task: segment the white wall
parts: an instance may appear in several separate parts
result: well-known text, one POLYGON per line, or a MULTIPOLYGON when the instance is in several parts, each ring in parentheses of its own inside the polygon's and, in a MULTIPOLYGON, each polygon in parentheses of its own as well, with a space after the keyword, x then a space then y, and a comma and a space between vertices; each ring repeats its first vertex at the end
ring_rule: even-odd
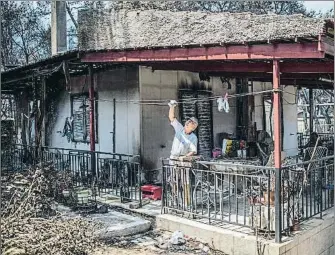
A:
POLYGON ((284 92, 283 95, 283 112, 284 126, 283 149, 286 153, 287 156, 292 156, 297 155, 298 151, 297 133, 298 131, 297 109, 296 98, 295 93, 296 95, 296 87, 292 86, 286 86, 282 88, 284 92))
MULTIPOLYGON (((282 89, 286 92, 283 92, 283 113, 284 127, 283 148, 287 156, 293 156, 298 153, 298 149, 297 134, 298 130, 297 109, 297 105, 295 101, 295 97, 296 89, 294 86, 282 86, 282 89)), ((263 130, 263 110, 262 106, 258 106, 263 104, 263 94, 258 94, 260 95, 255 95, 255 112, 254 114, 257 125, 257 130, 263 130)), ((254 92, 266 91, 272 89, 272 83, 254 82, 254 92)), ((269 119, 265 121, 269 123, 269 119)))
MULTIPOLYGON (((113 100, 115 97, 117 101, 116 106, 116 153, 133 154, 139 154, 140 150, 140 105, 130 102, 120 102, 124 100, 139 100, 138 75, 138 68, 130 68, 126 69, 120 69, 102 72, 95 75, 95 79, 96 85, 95 90, 97 94, 98 102, 97 108, 98 112, 98 142, 95 150, 105 152, 112 152, 113 144, 113 136, 111 132, 113 131, 113 100)), ((60 100, 57 106, 57 118, 49 138, 49 146, 54 147, 89 150, 89 144, 85 143, 78 143, 68 142, 66 137, 62 137, 62 132, 66 117, 70 117, 71 112, 70 97, 70 93, 65 91, 60 95, 60 100)), ((82 91, 85 83, 85 77, 76 77, 71 79, 71 93, 77 93, 82 91)), ((84 86, 84 91, 87 91, 88 86, 84 86)))

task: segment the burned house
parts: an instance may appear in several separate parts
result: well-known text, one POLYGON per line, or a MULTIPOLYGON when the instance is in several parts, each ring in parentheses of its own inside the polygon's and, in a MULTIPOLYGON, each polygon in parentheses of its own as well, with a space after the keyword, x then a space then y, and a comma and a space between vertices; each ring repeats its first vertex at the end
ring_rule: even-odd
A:
MULTIPOLYGON (((247 154, 243 159, 246 169, 253 170, 253 174, 281 169, 281 154, 292 157, 299 154, 296 92, 301 86, 313 89, 316 83, 330 89, 334 84, 321 78, 334 77, 333 21, 305 17, 300 15, 289 16, 220 13, 120 10, 116 12, 96 12, 81 11, 78 18, 79 30, 79 50, 59 54, 32 64, 7 70, 2 73, 2 88, 15 98, 16 110, 15 121, 16 143, 46 148, 70 155, 84 155, 80 164, 87 164, 86 171, 100 175, 107 161, 112 163, 124 157, 127 162, 136 162, 146 175, 147 182, 162 181, 162 176, 153 177, 153 170, 162 169, 161 160, 169 156, 173 138, 173 131, 168 120, 168 103, 172 98, 180 102, 178 118, 182 121, 191 116, 199 118, 198 139, 198 152, 205 159, 199 163, 207 166, 208 170, 193 168, 192 172, 205 172, 213 177, 205 182, 197 175, 191 199, 198 198, 199 189, 207 192, 206 199, 198 199, 207 202, 205 217, 212 221, 213 210, 221 221, 246 225, 248 200, 244 197, 244 207, 236 199, 234 220, 223 215, 223 197, 228 199, 233 195, 245 195, 243 180, 239 186, 229 184, 233 173, 219 172, 220 168, 231 170, 240 158, 232 154, 233 161, 226 158, 213 159, 213 149, 222 147, 224 137, 249 144, 247 154), (265 171, 265 166, 253 166, 253 160, 263 156, 257 144, 269 140, 273 147, 275 164, 265 171), (229 104, 229 111, 219 111, 217 100, 226 98, 229 104), (228 190, 215 189, 224 183, 229 186, 228 190), (259 135, 266 130, 270 137, 259 135), (242 214, 238 208, 244 208, 242 214)), ((291 228, 287 214, 281 221, 272 217, 271 230, 276 224, 276 241, 280 240, 281 232, 291 228)), ((306 214, 305 219, 333 206, 329 199, 314 213, 306 214)), ((172 201, 163 201, 165 209, 191 210, 179 205, 171 206, 172 201)), ((240 177, 252 185, 254 177, 241 172, 240 177)), ((266 174, 262 177, 269 186, 275 175, 266 174)), ((327 181, 333 181, 333 171, 330 171, 327 181)), ((122 175, 126 179, 134 179, 132 175, 122 175)), ((264 208, 260 207, 260 214, 265 214, 264 208)), ((268 213, 274 214, 274 207, 268 213)), ((281 193, 276 189, 276 196, 281 193)))
MULTIPOLYGON (((198 117, 200 121, 199 131, 199 153, 207 157, 211 157, 213 148, 222 146, 222 133, 226 133, 242 139, 255 139, 256 130, 270 130, 272 124, 268 122, 267 100, 264 91, 272 89, 271 80, 271 63, 266 55, 261 63, 262 55, 249 55, 258 50, 262 52, 273 47, 275 52, 283 49, 288 58, 291 51, 307 51, 299 38, 309 45, 317 43, 319 34, 323 32, 326 24, 323 20, 306 18, 299 15, 287 16, 220 13, 212 14, 198 12, 140 11, 119 10, 118 13, 99 13, 83 11, 79 12, 79 41, 80 51, 67 53, 30 65, 9 70, 3 73, 3 84, 14 84, 11 77, 21 76, 19 83, 29 83, 30 90, 39 79, 39 97, 41 97, 43 81, 46 87, 45 96, 53 100, 52 109, 46 109, 49 118, 43 120, 45 127, 45 146, 73 149, 89 150, 90 138, 90 107, 89 90, 92 83, 94 88, 94 132, 95 150, 100 151, 136 155, 140 155, 143 167, 148 170, 160 168, 160 159, 169 155, 173 134, 167 119, 167 103, 170 99, 203 98, 197 103, 183 104, 180 108, 180 119, 183 120, 190 115, 198 117), (214 97, 252 92, 263 92, 247 97, 233 97, 229 99, 230 113, 219 112, 214 97), (208 57, 203 59, 195 52, 199 48, 208 52, 208 57), (225 46, 229 46, 235 56, 230 59, 221 54, 227 54, 225 46), (47 78, 35 72, 37 68, 42 71, 49 66, 47 78), (172 53, 185 55, 184 59, 179 61, 172 53), (52 97, 48 87, 58 91, 52 97), (220 54, 221 61, 216 60, 215 54, 220 54), (242 53, 234 53, 239 47, 242 53), (128 59, 127 54, 132 54, 132 58, 128 59), (250 60, 241 62, 245 57, 250 60), (49 69, 58 65, 58 69, 49 69), (195 54, 188 57, 184 54, 195 54)), ((307 81, 305 77, 299 77, 295 73, 303 72, 301 64, 297 66, 290 62, 285 64, 302 70, 295 70, 284 67, 283 72, 287 72, 287 79, 282 77, 281 83, 289 93, 283 93, 283 149, 291 150, 293 156, 297 148, 297 125, 296 120, 297 112, 294 95, 297 83, 312 83, 311 78, 307 81)), ((314 79, 332 72, 332 62, 323 57, 323 62, 314 63, 315 69, 309 75, 314 79), (322 65, 327 68, 325 72, 315 65, 322 65)), ((22 139, 22 134, 18 133, 18 139, 22 139)), ((31 136, 36 132, 32 129, 31 136)))

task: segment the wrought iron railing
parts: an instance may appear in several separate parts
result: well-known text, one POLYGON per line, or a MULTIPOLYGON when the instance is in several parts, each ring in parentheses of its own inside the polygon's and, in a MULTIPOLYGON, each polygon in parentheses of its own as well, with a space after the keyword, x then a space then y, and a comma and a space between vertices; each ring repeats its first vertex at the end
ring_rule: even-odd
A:
POLYGON ((285 166, 281 170, 281 190, 282 196, 281 201, 282 210, 281 208, 282 216, 281 229, 286 232, 288 232, 296 227, 300 223, 308 219, 317 215, 321 218, 324 211, 334 206, 334 159, 332 155, 331 157, 324 157, 317 160, 312 160, 285 166))
POLYGON ((120 197, 121 201, 134 200, 138 200, 141 202, 142 197, 141 192, 141 182, 142 174, 141 167, 138 161, 140 157, 135 157, 130 155, 116 154, 100 152, 95 153, 96 159, 96 165, 98 180, 99 192, 103 194, 111 194, 120 197))
POLYGON ((255 228, 269 228, 269 226, 255 217, 256 212, 260 213, 258 208, 270 206, 271 202, 269 199, 271 187, 271 178, 274 174, 274 169, 270 167, 228 164, 215 165, 216 169, 219 165, 220 170, 214 169, 214 164, 208 163, 192 163, 164 160, 163 163, 163 210, 165 213, 170 212, 179 212, 189 214, 196 218, 204 218, 208 220, 208 223, 221 221, 222 222, 255 228))
MULTIPOLYGON (((333 146, 334 139, 334 135, 331 133, 318 133, 318 135, 320 138, 320 143, 322 143, 326 145, 330 144, 330 147, 333 146)), ((308 133, 308 135, 301 133, 297 133, 298 147, 300 149, 301 149, 305 148, 308 143, 310 139, 310 135, 308 133)))
POLYGON ((94 152, 83 150, 78 150, 61 148, 43 147, 37 147, 17 144, 9 146, 9 149, 1 152, 2 168, 3 171, 18 171, 23 170, 35 165, 48 163, 52 164, 53 168, 61 172, 65 172, 71 176, 71 187, 95 189, 99 195, 109 194, 121 198, 121 202, 132 200, 141 201, 141 177, 142 173, 138 156, 101 152, 94 152))
POLYGON ((286 234, 295 229, 298 224, 316 215, 322 216, 322 212, 334 206, 334 168, 333 157, 323 157, 317 160, 288 165, 288 163, 279 170, 270 167, 242 164, 218 162, 197 162, 197 163, 163 160, 163 192, 162 209, 163 213, 176 213, 186 216, 190 216, 194 219, 205 219, 206 223, 218 225, 217 223, 227 223, 275 234, 280 240, 282 234, 286 234), (276 188, 276 178, 278 174, 280 186, 276 188))

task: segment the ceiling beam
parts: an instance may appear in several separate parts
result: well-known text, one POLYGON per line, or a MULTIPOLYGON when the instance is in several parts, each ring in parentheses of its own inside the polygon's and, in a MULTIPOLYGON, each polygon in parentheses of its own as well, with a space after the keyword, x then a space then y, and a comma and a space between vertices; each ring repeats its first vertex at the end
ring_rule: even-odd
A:
MULTIPOLYGON (((304 87, 305 86, 311 87, 316 89, 317 88, 324 89, 333 87, 333 83, 330 83, 322 81, 306 79, 305 80, 299 79, 301 80, 283 79, 281 77, 280 81, 280 85, 295 85, 304 87)), ((257 81, 264 82, 271 82, 272 84, 272 80, 267 78, 259 78, 261 79, 257 79, 257 81)))
MULTIPOLYGON (((173 63, 165 63, 153 64, 152 67, 155 70, 181 70, 193 72, 227 72, 232 73, 236 72, 241 73, 272 73, 272 63, 248 63, 244 62, 238 63, 219 63, 215 62, 187 63, 181 63, 175 62, 173 63)), ((303 73, 330 74, 334 73, 334 64, 333 60, 328 62, 284 62, 280 63, 281 73, 303 73)))
MULTIPOLYGON (((265 78, 272 78, 272 73, 250 73, 230 72, 207 72, 208 75, 212 77, 216 77, 237 78, 248 78, 252 79, 265 78)), ((319 78, 334 79, 334 75, 332 74, 323 74, 311 73, 307 74, 303 73, 283 73, 282 75, 281 73, 281 78, 286 79, 317 79, 319 78)))
POLYGON ((193 61, 216 60, 244 60, 285 59, 295 59, 318 58, 324 58, 324 52, 319 50, 318 42, 313 42, 309 43, 287 43, 271 44, 249 45, 230 45, 222 46, 204 47, 182 48, 152 49, 139 49, 119 51, 86 52, 82 52, 81 61, 84 62, 135 62, 137 63, 162 61, 166 62, 175 61, 193 61))

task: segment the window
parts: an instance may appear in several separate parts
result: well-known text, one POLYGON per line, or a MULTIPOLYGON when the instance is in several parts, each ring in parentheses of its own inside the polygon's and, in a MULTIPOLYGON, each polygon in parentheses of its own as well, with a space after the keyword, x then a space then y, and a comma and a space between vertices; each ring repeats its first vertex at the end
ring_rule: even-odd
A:
MULTIPOLYGON (((76 142, 89 143, 90 141, 90 103, 89 98, 87 93, 83 94, 76 94, 71 96, 71 115, 73 119, 72 123, 73 135, 72 141, 76 142)), ((97 103, 95 103, 95 123, 96 143, 97 141, 97 103)))
POLYGON ((1 120, 14 120, 16 111, 16 107, 15 102, 14 95, 10 94, 6 94, 2 93, 1 98, 1 120))

